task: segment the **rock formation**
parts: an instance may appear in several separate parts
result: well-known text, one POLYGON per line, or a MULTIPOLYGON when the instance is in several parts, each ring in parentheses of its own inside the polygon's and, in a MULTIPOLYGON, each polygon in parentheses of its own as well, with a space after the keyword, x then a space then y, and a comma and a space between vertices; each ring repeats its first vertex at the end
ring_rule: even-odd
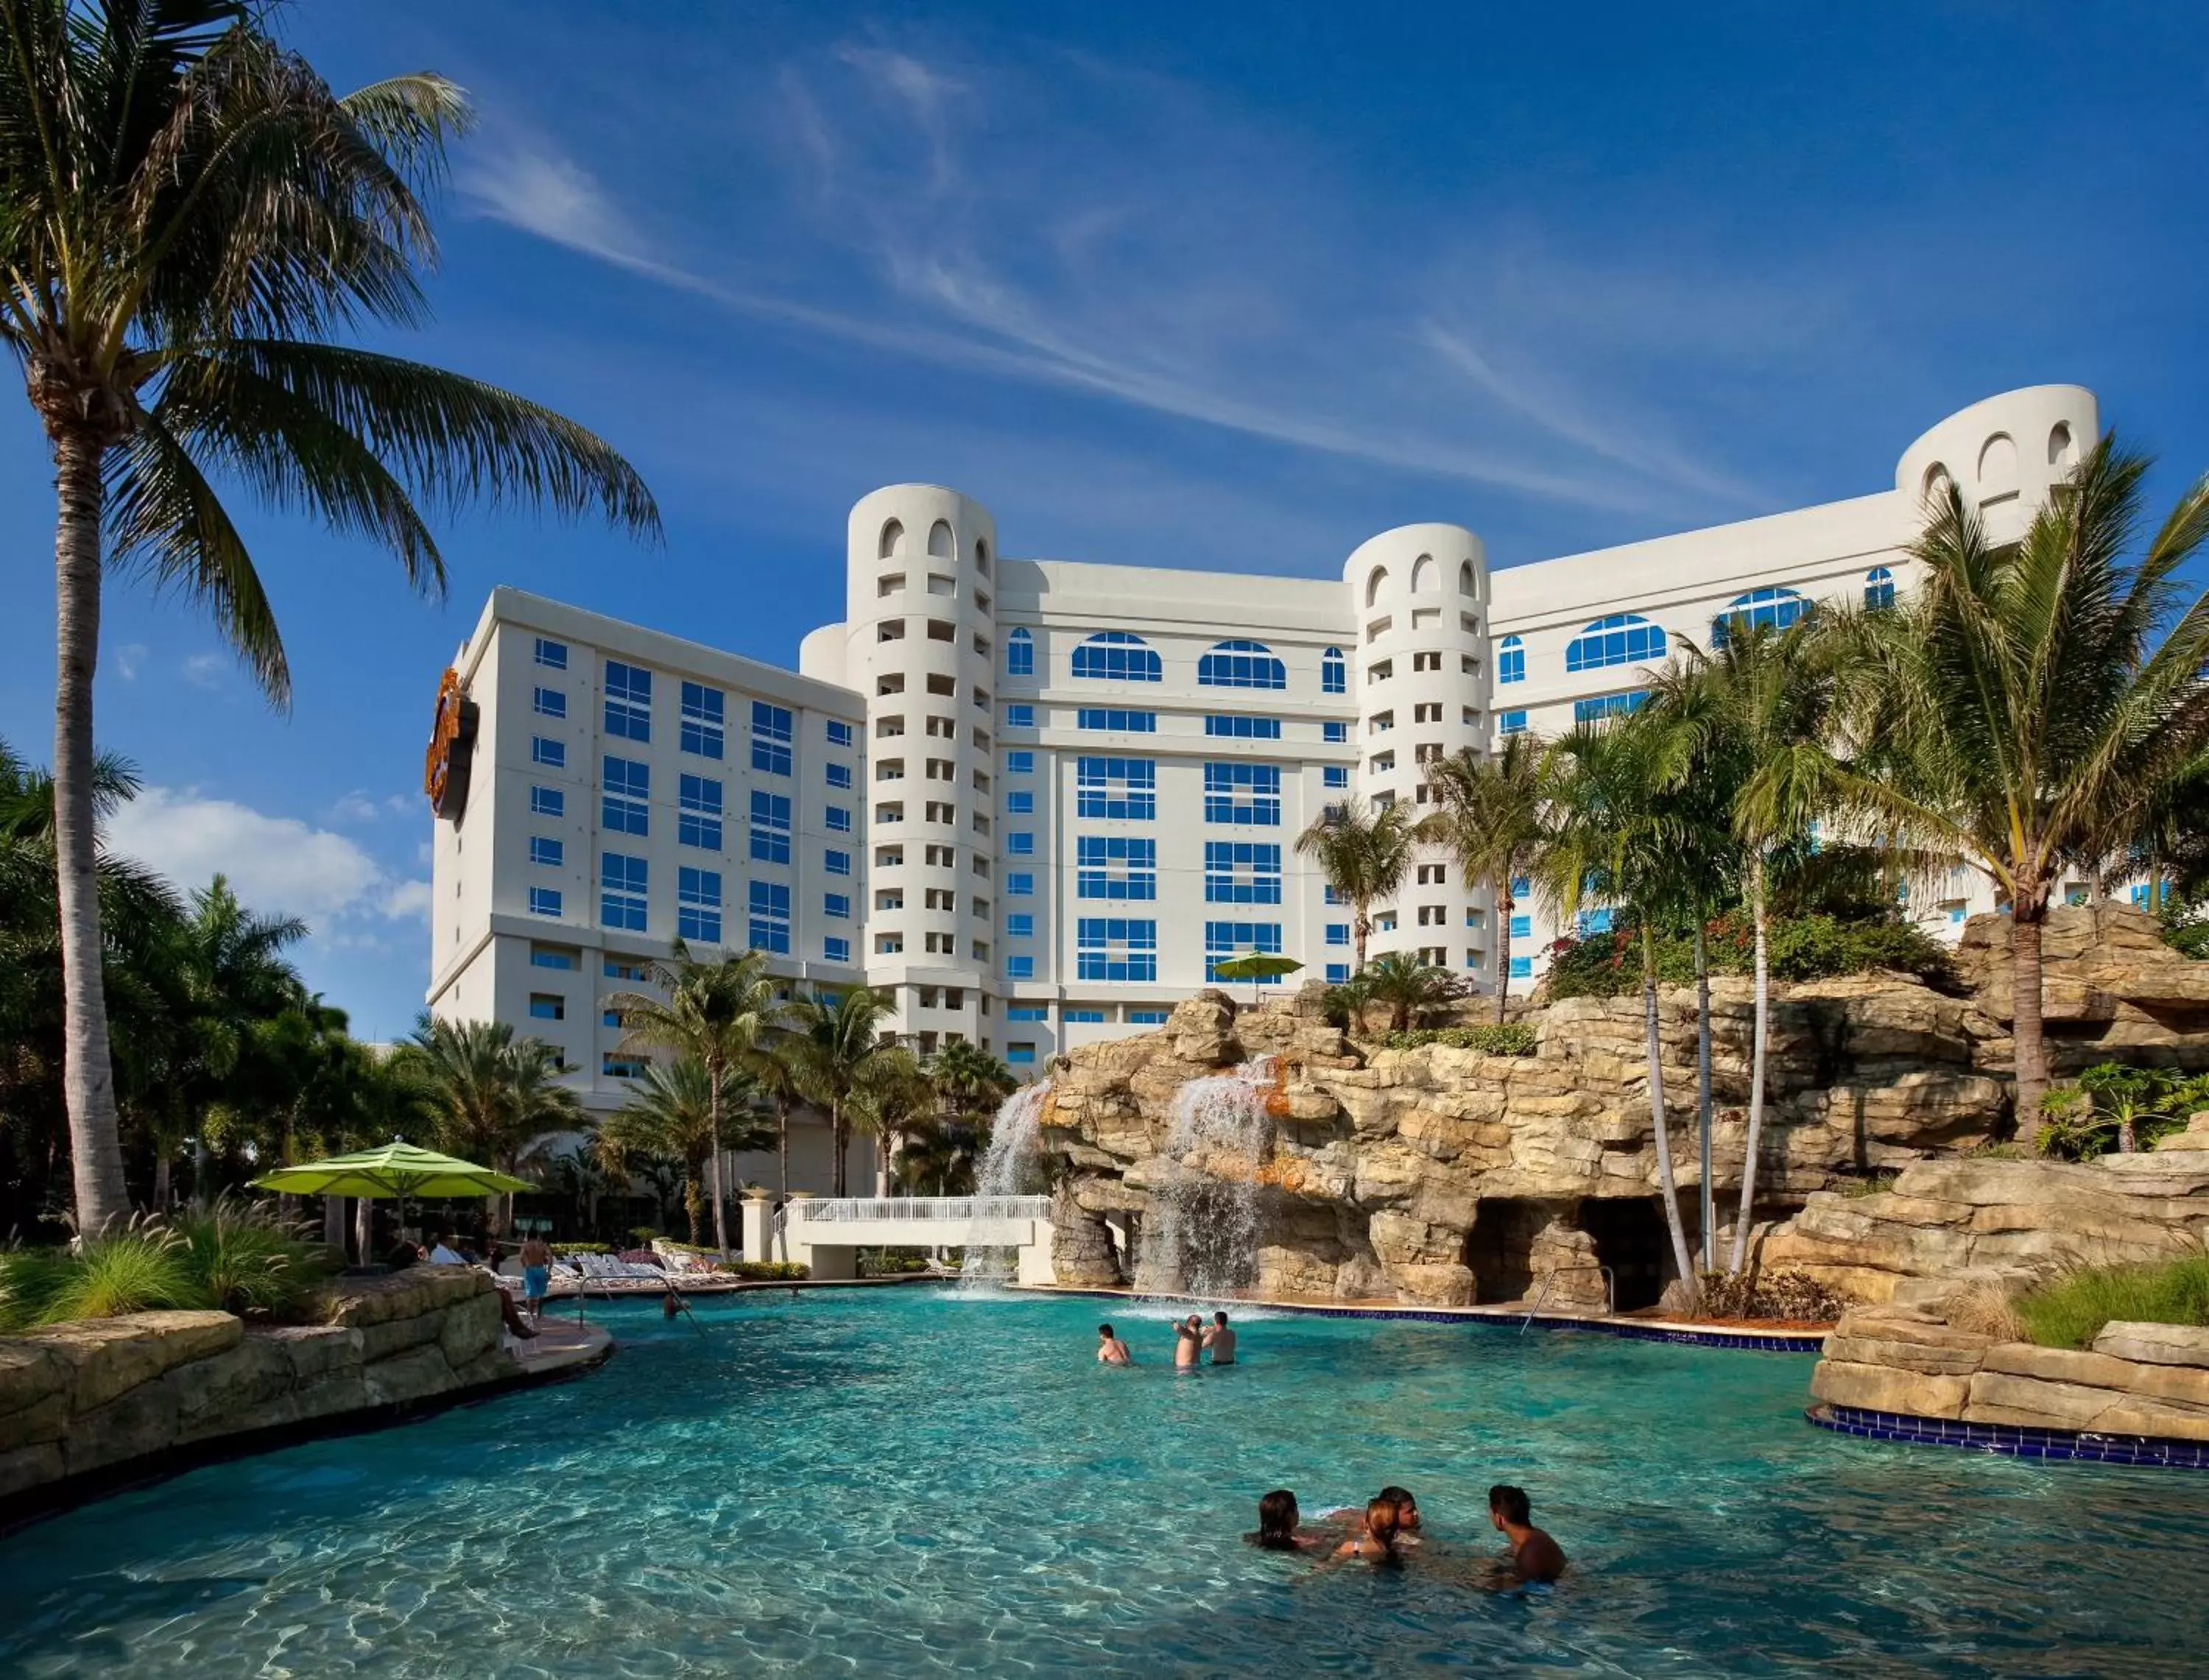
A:
MULTIPOLYGON (((1270 1056, 1275 1071, 1264 1100, 1276 1123, 1270 1152, 1256 1170, 1265 1195, 1256 1286, 1269 1294, 1455 1304, 1533 1298, 1567 1309, 1652 1305, 1672 1268, 1658 1187, 1640 997, 1566 999, 1524 1015, 1538 1033, 1536 1054, 1513 1057, 1432 1045, 1408 1051, 1362 1050, 1327 1019, 1321 986, 1249 1009, 1214 991, 1186 1000, 1159 1032, 1080 1048, 1055 1062, 1042 1135, 1061 1182, 1061 1278, 1098 1284, 1121 1280, 1159 1169, 1175 1094, 1185 1082, 1270 1056), (1117 1253, 1100 1244, 1108 1226, 1123 1238, 1117 1253)), ((1759 1219, 1784 1221, 1809 1203, 1818 1210, 1796 1248, 1767 1236, 1765 1262, 1814 1265, 1875 1291, 1887 1262, 1842 1255, 1842 1225, 1876 1216, 1830 1191, 1996 1143, 2012 1124, 2006 923, 1985 917, 1970 928, 1957 966, 1974 989, 1953 996, 1900 975, 1860 976, 1779 988, 1772 1012, 1759 1219)), ((2050 1036, 2059 1071, 2116 1056, 2209 1067, 2209 967, 2169 951, 2138 912, 2080 907, 2055 912, 2049 923, 2050 1036)), ((1753 1014, 1746 981, 1713 982, 1714 1174, 1724 1227, 1739 1192, 1753 1014)), ((1670 988, 1659 996, 1660 1041, 1677 1183, 1691 1232, 1696 1211, 1694 996, 1670 988)))

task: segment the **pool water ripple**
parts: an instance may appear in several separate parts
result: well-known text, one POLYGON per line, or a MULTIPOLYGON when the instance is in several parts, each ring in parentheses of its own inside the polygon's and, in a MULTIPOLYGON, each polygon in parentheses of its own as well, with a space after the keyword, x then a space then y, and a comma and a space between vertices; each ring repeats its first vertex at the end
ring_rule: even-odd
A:
POLYGON ((1541 1676, 2196 1674, 2208 1623, 2196 1587, 2209 1563, 2209 1478, 2076 1464, 2051 1466, 1860 1441, 1805 1425, 1803 1358, 1475 1326, 1277 1317, 1248 1324, 1241 1367, 1177 1376, 1163 1308, 1111 1309, 1144 1364, 1121 1372, 1092 1361, 1098 1303, 907 1291, 701 1301, 702 1334, 645 1306, 614 1308, 623 1352, 597 1376, 388 1430, 213 1467, 72 1513, 0 1542, 0 1673, 28 1677, 681 1677, 804 1669, 810 1674, 1321 1673, 1480 1666, 1541 1676), (1261 1491, 1291 1485, 1310 1514, 1397 1480, 1418 1492, 1433 1540, 1401 1575, 1312 1568, 1243 1546, 1261 1491), (1521 1481, 1574 1559, 1555 1591, 1496 1595, 1477 1584, 1496 1538, 1485 1526, 1485 1487, 1521 1481))

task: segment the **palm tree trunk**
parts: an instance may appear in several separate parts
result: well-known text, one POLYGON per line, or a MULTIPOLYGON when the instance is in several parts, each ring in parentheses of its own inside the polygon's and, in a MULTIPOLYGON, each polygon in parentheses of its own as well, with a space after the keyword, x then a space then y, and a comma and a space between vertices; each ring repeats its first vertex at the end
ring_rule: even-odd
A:
POLYGON ((1712 1023, 1707 954, 1706 906, 1698 906, 1694 944, 1698 1012, 1698 1126, 1700 1183, 1699 1214, 1700 1267, 1706 1273, 1715 1270, 1715 1191, 1712 1178, 1712 1023))
POLYGON ((63 966, 64 1098, 69 1119, 78 1230, 90 1235, 128 1214, 128 1200, 119 1138, 103 974, 93 787, 93 689, 100 622, 102 485, 100 447, 81 433, 62 432, 53 437, 57 490, 56 734, 53 762, 57 870, 63 966))
POLYGON ((1742 1173, 1741 1202, 1732 1242, 1728 1274, 1739 1274, 1745 1262, 1760 1163, 1761 1132, 1765 1103, 1766 1070, 1769 1031, 1769 978, 1768 921, 1764 864, 1760 855, 1751 871, 1751 906, 1755 933, 1754 1019, 1751 1078, 1748 1124, 1742 1173))
POLYGON ((728 1249, 722 1183, 722 1157, 719 1125, 722 1111, 722 1078, 718 1064, 709 1067, 709 1129, 711 1152, 707 1165, 707 1185, 712 1204, 713 1225, 716 1248, 725 1255, 728 1249))
POLYGON ((324 1201, 323 1241, 326 1247, 341 1255, 344 1251, 346 1243, 346 1198, 339 1195, 325 1195, 324 1201))
POLYGON ((879 1135, 876 1143, 876 1198, 887 1198, 890 1193, 889 1177, 894 1135, 886 1128, 879 1135))
POLYGON ((1656 966, 1652 935, 1645 918, 1643 928, 1645 1018, 1650 1105, 1658 1161, 1660 1191, 1669 1232, 1680 1278, 1692 1296, 1700 1292, 1676 1196, 1676 1180, 1670 1151, 1663 1072, 1656 966))
POLYGON ((1366 964, 1367 947, 1371 924, 1366 905, 1361 902, 1355 906, 1352 926, 1356 970, 1362 970, 1366 964))
POLYGON ((778 1099, 776 1103, 778 1126, 779 1169, 779 1202, 787 1205, 790 1191, 790 1105, 786 1099, 778 1099))
POLYGON ((2031 1145, 2038 1132, 2041 1105, 2048 1083, 2043 1015, 2042 929, 2037 911, 2019 907, 2023 894, 2014 895, 2012 921, 2013 1049, 2019 1136, 2031 1145))
POLYGON ((830 1107, 832 1135, 832 1194, 840 1199, 847 1194, 847 1140, 840 1111, 840 1103, 832 1101, 830 1107))
POLYGON ((1509 882, 1507 877, 1499 881, 1495 901, 1498 906, 1497 978, 1496 1018, 1497 1025, 1505 1024, 1510 972, 1511 917, 1516 900, 1511 894, 1509 882))
POLYGON ((354 1237, 354 1254, 357 1263, 365 1265, 372 1263, 373 1227, 373 1201, 366 1196, 355 1199, 354 1237))
POLYGON ((153 1189, 153 1207, 158 1211, 166 1213, 170 1207, 172 1187, 170 1147, 157 1135, 155 1138, 155 1150, 153 1189))

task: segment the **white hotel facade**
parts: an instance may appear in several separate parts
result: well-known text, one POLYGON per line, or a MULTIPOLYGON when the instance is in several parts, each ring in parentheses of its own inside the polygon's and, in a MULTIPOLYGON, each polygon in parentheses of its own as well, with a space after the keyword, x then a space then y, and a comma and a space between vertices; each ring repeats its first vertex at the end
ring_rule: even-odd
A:
MULTIPOLYGON (((1714 622, 1743 611, 1784 622, 1816 599, 1881 599, 1909 589, 1924 494, 1947 479, 1976 502, 1996 537, 2016 533, 2099 431, 2096 398, 2080 387, 2043 385, 1985 400, 1939 423, 1902 454, 1892 487, 1842 502, 1491 572, 1479 537, 1456 524, 1405 525, 1360 545, 1333 582, 1006 557, 983 504, 936 485, 891 485, 862 498, 848 520, 846 617, 805 636, 795 673, 502 587, 454 662, 476 720, 469 792, 456 819, 436 822, 430 1009, 441 1016, 503 1019, 558 1048, 591 1109, 614 1108, 628 1093, 606 1000, 680 937, 706 949, 759 947, 792 983, 875 986, 895 998, 895 1027, 924 1052, 955 1036, 980 1043, 1027 1076, 1056 1051, 1153 1026, 1226 954, 1255 945, 1302 960, 1307 976, 1347 977, 1350 915, 1293 849, 1297 834, 1334 801, 1420 800, 1424 760, 1628 708, 1679 633, 1707 645, 1714 622)), ((1531 988, 1557 929, 1522 904, 1509 975, 1497 975, 1489 894, 1437 852, 1378 916, 1373 951, 1417 950, 1488 988, 1531 988)), ((1915 911, 1938 929, 1993 906, 1976 877, 1958 873, 1947 895, 1915 911)))

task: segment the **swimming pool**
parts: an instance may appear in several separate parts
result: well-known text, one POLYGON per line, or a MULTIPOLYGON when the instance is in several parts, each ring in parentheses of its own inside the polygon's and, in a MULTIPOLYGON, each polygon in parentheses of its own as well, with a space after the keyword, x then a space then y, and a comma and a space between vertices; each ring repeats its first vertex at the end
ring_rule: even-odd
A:
POLYGON ((2200 1672, 2209 1554, 2209 1477, 2012 1460, 1850 1441, 1802 1422, 1808 1359, 1493 1327, 1249 1316, 1238 1368, 1176 1376, 1162 1309, 1109 1309, 1144 1365, 1113 1371, 1092 1362, 1099 1303, 910 1289, 700 1300, 701 1332, 644 1305, 612 1308, 623 1350, 598 1375, 392 1430, 214 1466, 77 1511, 0 1541, 0 1673, 33 1677, 692 1676, 791 1669, 861 1674, 1367 1671, 1375 1665, 1499 1667, 1537 1674, 2174 1675, 2200 1672), (1363 1497, 1387 1480, 1415 1490, 1436 1545, 1402 1575, 1321 1571, 1241 1545, 1261 1491, 1287 1484, 1308 1511, 1363 1497), (1485 1488, 1520 1481, 1574 1561, 1555 1591, 1496 1597, 1469 1587, 1470 1560, 1491 1554, 1485 1488))

